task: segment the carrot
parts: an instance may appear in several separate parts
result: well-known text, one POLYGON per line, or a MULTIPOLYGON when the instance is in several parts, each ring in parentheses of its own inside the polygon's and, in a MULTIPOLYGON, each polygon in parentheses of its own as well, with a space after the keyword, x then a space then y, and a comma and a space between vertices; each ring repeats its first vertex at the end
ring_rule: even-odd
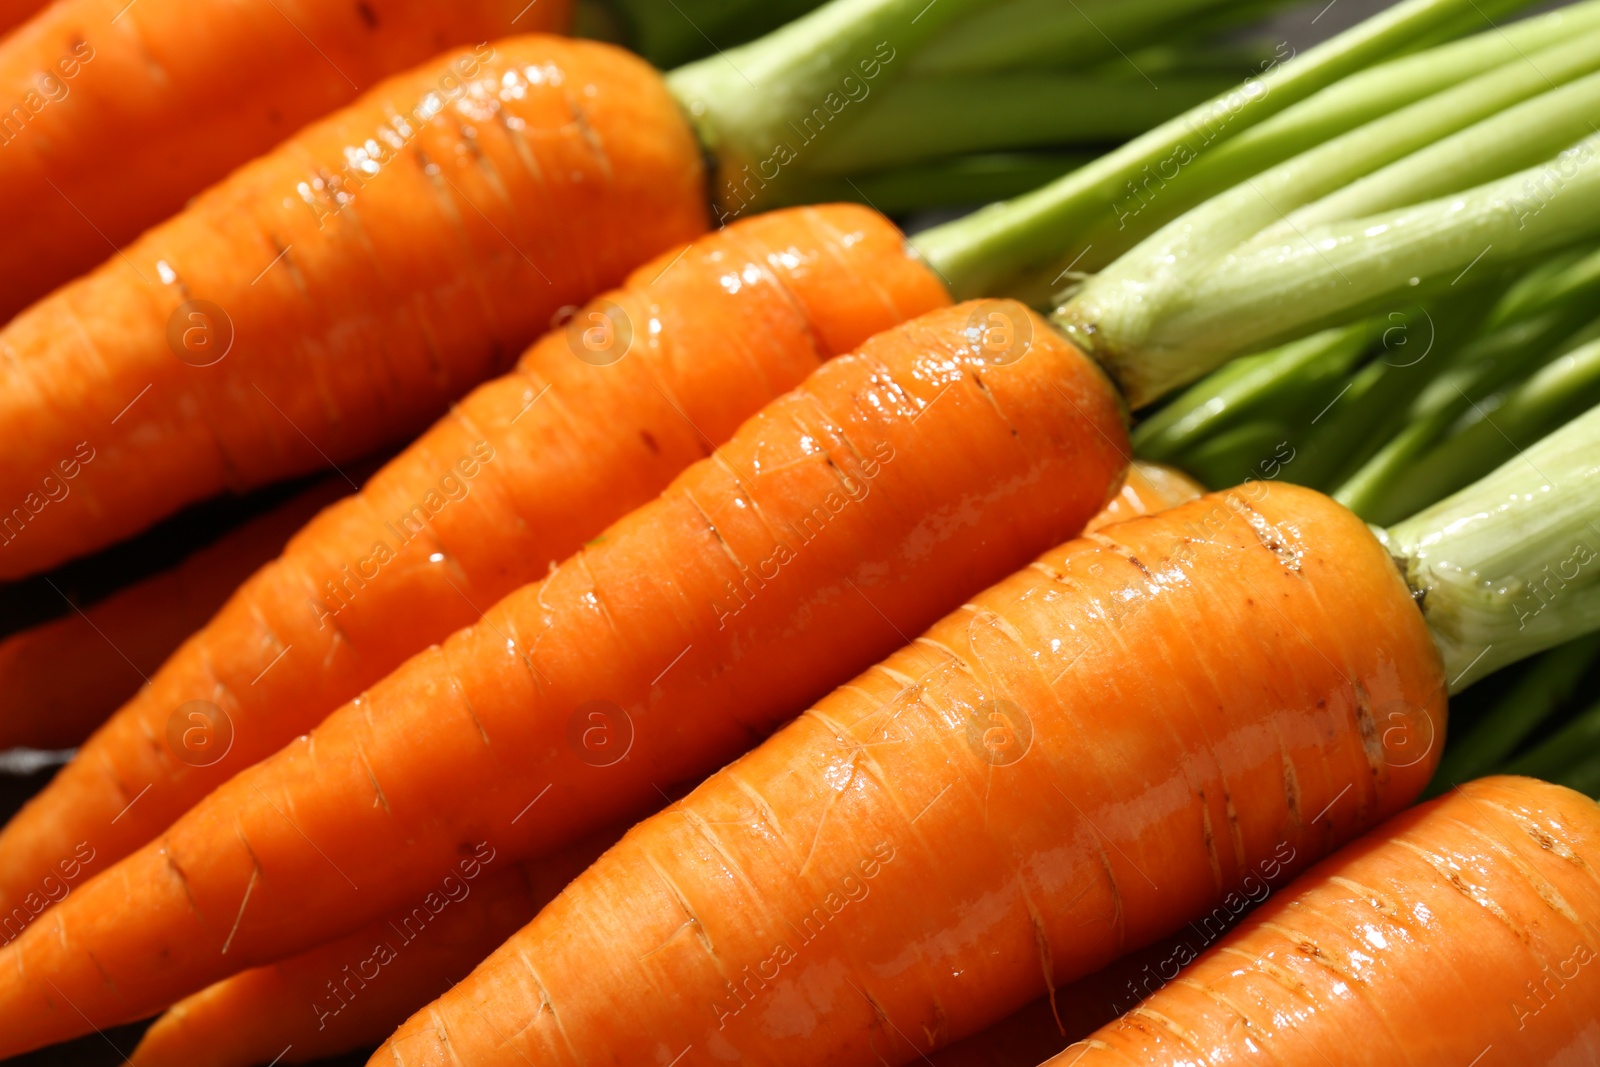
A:
POLYGON ((515 857, 542 853, 656 795, 654 785, 703 773, 978 589, 1081 526, 1108 501, 1123 472, 1126 441, 1120 405, 1095 367, 1022 305, 946 307, 876 336, 766 407, 709 457, 686 470, 659 498, 619 521, 548 577, 504 599, 479 622, 415 658, 301 739, 225 784, 153 842, 85 884, 25 928, 0 957, 0 1057, 119 1019, 136 1018, 235 970, 272 961, 338 935, 402 902, 480 841, 515 857), (999 311, 1012 315, 1019 360, 974 343, 974 318, 999 311))
MULTIPOLYGON (((1057 548, 972 600, 671 807, 639 825, 459 986, 403 1025, 370 1062, 401 1067, 450 1062, 484 1067, 679 1060, 680 1065, 736 1061, 846 1065, 909 1062, 1243 895, 1403 808, 1422 788, 1433 760, 1392 761, 1388 728, 1425 736, 1442 728, 1446 683, 1427 628, 1389 555, 1358 518, 1311 490, 1265 483, 1126 522, 1057 548), (624 1028, 612 1022, 621 989, 647 990, 624 1028)), ((89 994, 92 968, 45 957, 45 946, 68 927, 42 928, 0 960, 0 971, 47 973, 72 999, 89 994)), ((28 1015, 7 993, 6 1023, 28 1015)), ((143 877, 160 878, 154 854, 143 877)))
MULTIPOLYGON (((325 980, 337 976, 345 961, 371 956, 375 943, 386 942, 386 928, 380 923, 286 962, 237 975, 177 1004, 156 1023, 132 1058, 137 1067, 243 1067, 268 1061, 292 1043, 286 1062, 335 1054, 366 1044, 378 1044, 409 1015, 444 990, 437 983, 438 974, 458 981, 525 922, 600 853, 594 845, 562 852, 556 859, 523 864, 530 878, 541 877, 552 891, 526 898, 535 906, 492 941, 464 940, 436 950, 429 963, 427 979, 407 986, 404 995, 393 995, 379 1006, 361 990, 359 1026, 340 1019, 337 1029, 314 1027, 305 1006, 326 1001, 325 980)), ((1130 467, 1126 485, 1089 524, 1090 529, 1131 508, 1159 511, 1200 494, 1187 479, 1168 468, 1141 462, 1130 467)), ((1047 1005, 1044 1012, 1053 1045, 1019 1067, 1030 1067, 1066 1044, 1047 1005)), ((1088 994, 1078 1031, 1086 1034, 1114 1014, 1091 1013, 1088 994)), ((613 844, 624 826, 598 836, 603 845, 613 844)))
POLYGON ((1199 497, 1205 491, 1198 483, 1177 469, 1158 463, 1136 459, 1130 465, 1122 488, 1109 504, 1085 526, 1084 533, 1092 533, 1103 527, 1135 517, 1166 510, 1199 497))
MULTIPOLYGON (((48 6, 38 0, 0 1, 0 30, 33 16, 0 44, 0 199, 30 208, 13 214, 0 240, 0 321, 104 259, 151 226, 179 211, 192 196, 313 121, 354 101, 366 89, 447 49, 524 33, 564 30, 569 20, 571 0, 469 0, 446 9, 414 0, 363 0, 359 3, 208 3, 198 0, 64 0, 48 6)), ((245 270, 257 248, 251 246, 239 266, 245 270)), ((398 109, 416 105, 414 98, 395 102, 398 109)), ((273 193, 293 192, 293 182, 273 193)))
POLYGON ((1398 818, 1309 871, 1284 895, 1265 904, 1242 927, 1127 1015, 1049 1061, 1051 1067, 1093 1067, 1100 1064, 1270 1063, 1290 1067, 1334 1062, 1351 1065, 1412 1063, 1587 1064, 1600 1059, 1600 1036, 1593 1023, 1600 1004, 1597 927, 1600 922, 1600 811, 1592 800, 1559 786, 1525 778, 1497 777, 1472 783, 1398 818))
POLYGON ((342 478, 326 477, 282 504, 240 526, 166 570, 120 590, 98 602, 0 641, 0 749, 18 746, 61 750, 81 744, 188 636, 203 625, 251 572, 278 553, 291 535, 320 509, 349 490, 342 478))
POLYGON ((648 257, 703 230, 706 222, 696 144, 657 75, 642 62, 610 46, 531 35, 450 54, 388 81, 235 174, 91 273, 26 310, 0 332, 0 428, 18 442, 0 477, 0 578, 24 574, 113 541, 192 501, 225 489, 246 488, 366 453, 423 425, 466 388, 505 367, 562 306, 587 299, 648 257), (353 144, 377 157, 338 179, 353 144), (444 94, 467 74, 466 88, 447 104, 444 94))
POLYGON ((491 849, 460 860, 425 897, 361 930, 274 965, 246 971, 181 1001, 150 1026, 129 1061, 137 1067, 248 1067, 273 1061, 301 1063, 380 1043, 402 1019, 459 980, 558 893, 624 832, 621 824, 602 831, 542 860, 520 863, 502 871, 505 861, 491 849))
POLYGON ((479 610, 542 575, 610 523, 650 499, 766 402, 799 383, 826 358, 848 351, 877 332, 949 301, 936 277, 905 255, 899 230, 873 211, 849 205, 784 211, 750 218, 663 255, 528 350, 514 371, 479 388, 353 496, 326 511, 236 594, 209 625, 184 646, 0 835, 0 915, 10 911, 80 841, 95 847, 97 870, 146 843, 232 774, 267 756, 422 649, 479 618, 479 610), (211 745, 194 752, 148 741, 166 737, 177 709, 203 700, 224 710, 232 748, 202 731, 189 739, 211 745), (583 339, 595 320, 638 337, 617 363, 606 350, 587 360, 583 339))

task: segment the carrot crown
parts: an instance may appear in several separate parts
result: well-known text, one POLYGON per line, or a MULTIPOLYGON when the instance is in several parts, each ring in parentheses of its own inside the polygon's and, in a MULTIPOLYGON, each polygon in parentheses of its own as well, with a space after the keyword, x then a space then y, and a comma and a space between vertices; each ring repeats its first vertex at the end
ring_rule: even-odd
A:
POLYGON ((1534 444, 1474 484, 1387 530, 1387 543, 1415 592, 1444 658, 1453 693, 1502 666, 1600 628, 1600 406, 1534 444))

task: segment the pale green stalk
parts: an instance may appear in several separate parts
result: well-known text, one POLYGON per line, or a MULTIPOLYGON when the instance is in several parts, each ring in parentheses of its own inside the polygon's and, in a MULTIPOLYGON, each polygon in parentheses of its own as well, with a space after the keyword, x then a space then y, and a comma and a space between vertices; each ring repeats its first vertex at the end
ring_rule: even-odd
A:
POLYGON ((1600 233, 1600 134, 1553 161, 1472 189, 1387 214, 1315 227, 1278 246, 1246 248, 1217 262, 1206 273, 1184 279, 1182 289, 1166 289, 1167 277, 1159 277, 1149 286, 1162 288, 1158 297, 1136 278, 1125 279, 1119 292, 1088 291, 1056 314, 1061 328, 1106 364, 1135 408, 1198 377, 1232 356, 1376 311, 1382 303, 1429 291, 1419 285, 1442 286, 1473 266, 1496 267, 1600 233))
POLYGON ((1600 628, 1600 408, 1595 408, 1525 450, 1480 481, 1387 530, 1386 542, 1416 594, 1443 660, 1452 693, 1500 667, 1600 628))
MULTIPOLYGON (((1381 256, 1396 251, 1395 242, 1375 233, 1368 242, 1336 225, 1325 225, 1255 252, 1239 247, 1287 215, 1369 173, 1509 108, 1600 67, 1600 30, 1587 36, 1494 70, 1335 139, 1245 181, 1173 221, 1090 281, 1057 315, 1057 321, 1099 356, 1128 388, 1135 406, 1196 378, 1228 356, 1286 335, 1279 330, 1259 331, 1239 348, 1220 336, 1195 337, 1190 352, 1172 344, 1208 316, 1217 320, 1248 318, 1246 308, 1211 304, 1219 275, 1235 276, 1247 262, 1271 271, 1277 284, 1274 299, 1319 300, 1325 295, 1302 252, 1333 262, 1321 243, 1371 245, 1366 274, 1388 273, 1381 256), (1308 285, 1297 287, 1309 266, 1308 285)), ((1352 293, 1384 285, 1385 280, 1353 279, 1341 266, 1333 271, 1352 293)), ((1516 151, 1519 145, 1488 147, 1489 159, 1516 151)), ((1404 172, 1391 177, 1402 187, 1417 176, 1404 172)), ((1247 335, 1251 324, 1236 322, 1238 336, 1247 335)), ((1370 188, 1363 194, 1377 202, 1385 197, 1370 188)), ((1444 219, 1453 213, 1446 206, 1434 214, 1444 219)), ((1260 269, 1247 282, 1260 285, 1260 269)), ((1305 315, 1303 305, 1289 315, 1305 315)))
MULTIPOLYGON (((1486 19, 1521 6, 1521 0, 1405 0, 1346 32, 1247 81, 1236 90, 1196 107, 1043 189, 918 235, 911 244, 961 297, 991 293, 1024 283, 1064 256, 1085 257, 1091 250, 1078 244, 1084 234, 1110 221, 1135 210, 1137 183, 1157 183, 1163 198, 1176 185, 1193 186, 1183 175, 1206 152, 1352 74, 1399 53, 1463 16, 1478 14, 1486 19)), ((1210 173, 1196 200, 1252 175, 1253 158, 1241 170, 1210 173)), ((1278 143, 1287 156, 1304 147, 1290 132, 1278 143)), ((1401 100, 1413 99, 1401 85, 1395 90, 1401 100)), ((1153 209, 1166 219, 1176 213, 1157 208, 1153 209)))

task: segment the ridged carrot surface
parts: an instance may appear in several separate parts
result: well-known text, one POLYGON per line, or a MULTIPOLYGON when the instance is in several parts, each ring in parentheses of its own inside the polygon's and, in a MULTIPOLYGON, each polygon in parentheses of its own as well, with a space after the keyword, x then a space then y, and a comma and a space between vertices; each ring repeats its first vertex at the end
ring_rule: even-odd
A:
POLYGON ((969 329, 978 305, 942 308, 876 336, 765 407, 712 455, 687 469, 655 500, 620 520, 549 576, 491 607, 483 620, 413 659, 304 737, 225 784, 156 839, 43 914, 0 954, 0 1057, 149 1012, 232 972, 283 957, 353 928, 413 894, 480 841, 515 856, 540 854, 655 797, 659 785, 701 776, 975 592, 1081 526, 1107 503, 1122 477, 1127 446, 1120 405, 1099 369, 1022 305, 1008 304, 1013 321, 1031 326, 1033 344, 1020 359, 994 365, 969 329))
POLYGON ((344 937, 277 964, 247 971, 181 1001, 153 1024, 129 1058, 134 1067, 253 1067, 271 1062, 300 1063, 380 1044, 404 1018, 464 977, 618 839, 626 826, 615 826, 540 860, 509 864, 492 850, 458 860, 457 869, 411 905, 344 937))
POLYGON ((255 569, 278 554, 292 535, 319 510, 350 490, 337 475, 323 479, 274 509, 243 524, 169 569, 121 590, 95 604, 0 640, 0 749, 18 746, 60 750, 81 744, 195 631, 201 628, 255 569))
POLYGON ((699 145, 656 72, 626 52, 601 44, 530 35, 497 41, 490 56, 468 50, 443 55, 384 83, 214 186, 178 215, 25 311, 0 332, 0 437, 14 443, 0 472, 0 579, 23 575, 110 543, 199 498, 257 485, 371 452, 384 443, 412 435, 474 384, 506 368, 562 307, 587 300, 660 251, 700 234, 707 224, 699 145), (440 86, 470 60, 475 73, 451 102, 440 86), (61 467, 78 457, 71 478, 61 467))
POLYGON ((1188 476, 1175 468, 1143 460, 1134 460, 1129 466, 1125 480, 1117 495, 1083 528, 1086 535, 1107 526, 1136 517, 1162 511, 1197 498, 1204 493, 1203 487, 1188 476))
POLYGON ((1286 854, 1301 866, 1406 806, 1421 790, 1438 755, 1421 742, 1443 730, 1445 678, 1428 630, 1390 557, 1358 518, 1323 496, 1294 486, 1256 483, 1257 489, 1214 495, 1071 542, 988 590, 628 835, 464 982, 403 1026, 370 1062, 392 1067, 629 1063, 900 1064, 995 1021, 1043 993, 1206 914, 1286 854))
POLYGON ((1398 818, 1310 871, 1281 896, 1267 902, 1230 936, 1136 1009, 1050 1061, 1050 1067, 1158 1067, 1194 1063, 1411 1067, 1450 1064, 1586 1067, 1600 1061, 1600 810, 1591 798, 1533 779, 1500 777, 1478 780, 1398 818))
MULTIPOLYGON (((0 44, 0 201, 28 208, 9 212, 0 237, 0 320, 100 262, 145 230, 179 211, 190 197, 298 131, 302 126, 352 102, 382 79, 451 49, 522 33, 565 30, 571 0, 459 0, 446 6, 418 0, 365 0, 331 3, 314 0, 81 0, 0 0, 0 31, 31 17, 0 44)), ((259 249, 253 244, 237 251, 245 268, 259 249)))
MULTIPOLYGON (((379 1005, 365 996, 348 1018, 360 1018, 360 1023, 347 1022, 342 1012, 333 1033, 312 1027, 305 1007, 325 997, 324 982, 348 960, 371 954, 373 944, 386 939, 385 928, 381 924, 283 963, 237 975, 177 1004, 153 1026, 132 1058, 137 1067, 244 1067, 269 1061, 289 1041, 295 1050, 285 1059, 308 1059, 381 1043, 406 1017, 445 990, 424 974, 379 1005)), ((460 939, 451 950, 438 950, 427 965, 434 975, 445 974, 452 982, 464 977, 602 851, 593 844, 560 854, 581 859, 576 865, 535 861, 526 864, 530 876, 559 881, 524 917, 489 943, 460 939)), ((1132 507, 1142 514, 1175 506, 1201 494, 1185 476, 1158 465, 1136 460, 1121 491, 1085 528, 1096 528, 1132 507)), ((1031 1017, 995 1034, 984 1050, 988 1052, 1009 1039, 1010 1067, 1030 1067, 1067 1044, 1047 1003, 1040 1020, 1031 1017), (1023 1048, 1044 1048, 1041 1054, 1027 1060, 1023 1048)), ((1075 1037, 1084 1035, 1111 1017, 1086 989, 1077 1016, 1067 1016, 1075 1037)), ((937 1067, 974 1067, 985 1060, 952 1058, 937 1067)), ((624 826, 600 836, 604 846, 616 842, 624 826)), ((1062 1010, 1067 1012, 1070 993, 1064 991, 1062 1010)))
POLYGON ((936 277, 904 254, 901 233, 883 217, 862 207, 838 205, 758 215, 666 253, 531 348, 512 373, 481 386, 353 496, 328 509, 233 598, 0 834, 0 913, 10 909, 74 844, 88 840, 97 850, 95 871, 144 844, 231 775, 270 754, 414 654, 479 618, 479 610, 540 576, 611 522, 659 493, 676 474, 733 434, 741 422, 835 355, 848 351, 874 334, 949 301, 936 277), (196 699, 224 708, 234 726, 231 751, 208 767, 148 740, 163 737, 175 709, 196 699), (583 334, 614 327, 590 318, 620 307, 635 339, 619 361, 597 365, 617 352, 588 353, 583 334))

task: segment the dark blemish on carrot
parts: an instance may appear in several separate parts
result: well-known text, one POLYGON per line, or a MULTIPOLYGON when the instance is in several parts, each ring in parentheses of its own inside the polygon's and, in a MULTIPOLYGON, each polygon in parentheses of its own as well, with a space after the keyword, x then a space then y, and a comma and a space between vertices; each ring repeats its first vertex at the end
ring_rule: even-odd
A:
POLYGON ((356 9, 359 15, 369 28, 375 29, 379 23, 376 15, 368 4, 363 0, 357 0, 356 9))
POLYGON ((660 455, 660 448, 658 443, 651 433, 645 430, 641 430, 640 435, 643 442, 652 454, 660 455))

